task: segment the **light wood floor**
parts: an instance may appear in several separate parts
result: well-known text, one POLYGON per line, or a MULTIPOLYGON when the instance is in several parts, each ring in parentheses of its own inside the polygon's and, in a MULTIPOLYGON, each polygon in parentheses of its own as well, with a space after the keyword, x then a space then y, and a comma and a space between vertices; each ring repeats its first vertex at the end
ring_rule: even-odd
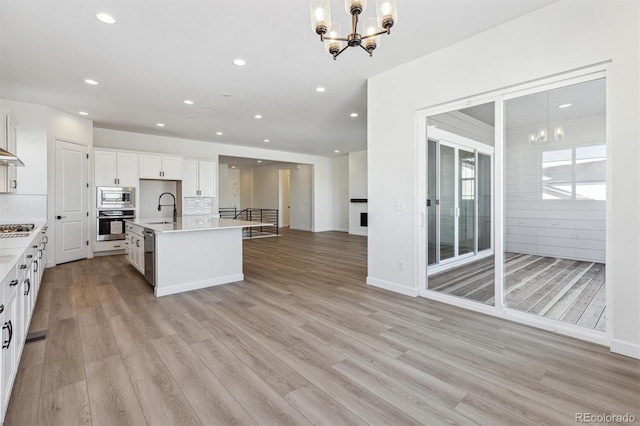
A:
POLYGON ((574 424, 575 413, 631 413, 640 419, 640 361, 612 354, 606 348, 419 298, 412 298, 366 286, 366 238, 337 233, 286 232, 282 237, 244 241, 246 281, 157 299, 150 288, 121 255, 64 264, 46 271, 31 329, 48 331, 48 339, 26 345, 6 417, 6 425, 146 424, 269 425, 343 424, 402 425, 425 424, 574 424))
MULTIPOLYGON (((509 308, 598 330, 605 331, 605 302, 606 298, 605 265, 600 263, 580 261, 514 253, 505 253, 505 305, 509 308)), ((454 295, 492 305, 494 301, 494 257, 492 256, 453 269, 429 276, 429 288, 436 291, 454 295)))

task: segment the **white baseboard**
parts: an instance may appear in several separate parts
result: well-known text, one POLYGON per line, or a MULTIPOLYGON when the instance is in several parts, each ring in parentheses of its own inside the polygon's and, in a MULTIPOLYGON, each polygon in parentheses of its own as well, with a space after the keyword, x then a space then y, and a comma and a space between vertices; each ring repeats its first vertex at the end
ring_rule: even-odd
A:
POLYGON ((226 276, 218 277, 214 279, 209 279, 200 281, 196 281, 167 286, 156 286, 154 290, 156 297, 159 297, 174 294, 220 285, 244 280, 244 274, 240 273, 226 276))
POLYGON ((351 235, 364 236, 368 236, 368 233, 366 232, 362 232, 352 231, 348 233, 351 235))
POLYGON ((335 228, 333 229, 332 230, 332 231, 339 232, 348 232, 348 229, 346 228, 335 228))
POLYGON ((419 293, 417 289, 411 288, 387 281, 374 278, 370 277, 366 277, 366 284, 381 288, 387 290, 402 294, 408 296, 417 297, 419 293))
POLYGON ((640 344, 633 343, 620 340, 616 339, 612 339, 610 346, 611 352, 634 358, 640 359, 640 344))
MULTIPOLYGON (((293 230, 304 231, 310 232, 312 230, 309 228, 294 227, 290 226, 289 229, 293 230)), ((317 232, 323 232, 321 231, 314 231, 317 232)))

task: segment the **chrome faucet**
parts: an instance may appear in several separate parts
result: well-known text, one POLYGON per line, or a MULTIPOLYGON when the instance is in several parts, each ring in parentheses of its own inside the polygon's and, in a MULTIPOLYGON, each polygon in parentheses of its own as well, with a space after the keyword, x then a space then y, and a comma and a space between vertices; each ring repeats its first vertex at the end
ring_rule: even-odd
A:
POLYGON ((172 196, 173 200, 173 222, 176 223, 177 221, 177 214, 176 199, 174 195, 172 193, 168 192, 164 192, 159 196, 158 203, 158 211, 161 211, 161 207, 166 206, 172 206, 169 204, 162 205, 161 203, 161 199, 163 195, 167 194, 172 196))

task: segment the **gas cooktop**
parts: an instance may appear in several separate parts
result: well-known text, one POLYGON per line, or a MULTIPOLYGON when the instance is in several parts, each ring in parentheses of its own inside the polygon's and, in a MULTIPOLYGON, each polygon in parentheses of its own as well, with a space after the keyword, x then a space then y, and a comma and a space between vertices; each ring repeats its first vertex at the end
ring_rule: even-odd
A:
POLYGON ((0 224, 0 238, 11 238, 24 237, 29 236, 36 226, 33 224, 0 224))

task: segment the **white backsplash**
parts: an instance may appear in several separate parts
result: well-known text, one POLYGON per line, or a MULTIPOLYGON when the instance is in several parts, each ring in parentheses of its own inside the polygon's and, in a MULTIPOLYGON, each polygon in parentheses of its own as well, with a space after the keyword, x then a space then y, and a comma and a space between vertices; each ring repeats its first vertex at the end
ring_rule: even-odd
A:
MULTIPOLYGON (((172 206, 163 206, 158 212, 158 199, 161 193, 168 192, 177 196, 177 185, 176 181, 148 180, 140 180, 139 194, 138 203, 139 201, 138 212, 139 218, 151 218, 172 217, 172 206)), ((173 197, 166 195, 162 197, 162 205, 173 204, 173 197)), ((179 200, 176 200, 179 211, 179 200)))
POLYGON ((28 223, 38 221, 47 221, 47 195, 28 195, 6 194, 0 194, 0 223, 28 223))
POLYGON ((183 216, 200 215, 214 215, 213 206, 213 198, 207 197, 185 197, 183 205, 183 216))

